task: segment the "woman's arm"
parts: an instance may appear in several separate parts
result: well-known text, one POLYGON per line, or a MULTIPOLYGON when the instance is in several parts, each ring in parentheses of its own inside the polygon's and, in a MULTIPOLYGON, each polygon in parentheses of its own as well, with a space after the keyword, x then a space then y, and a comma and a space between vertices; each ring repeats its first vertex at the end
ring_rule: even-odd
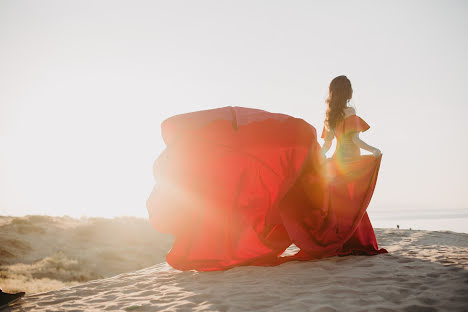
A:
POLYGON ((323 158, 326 158, 326 154, 329 150, 332 144, 332 142, 335 136, 334 131, 335 130, 327 130, 324 126, 324 132, 325 136, 324 139, 324 143, 322 146, 321 150, 321 154, 323 158))
POLYGON ((325 140, 324 144, 323 144, 321 149, 321 153, 323 157, 326 157, 326 155, 325 155, 328 151, 330 148, 332 144, 332 139, 330 140, 325 140))
POLYGON ((357 132, 352 134, 352 141, 360 148, 366 150, 370 152, 376 157, 380 156, 381 155, 381 151, 379 149, 367 144, 359 138, 359 132, 357 132))

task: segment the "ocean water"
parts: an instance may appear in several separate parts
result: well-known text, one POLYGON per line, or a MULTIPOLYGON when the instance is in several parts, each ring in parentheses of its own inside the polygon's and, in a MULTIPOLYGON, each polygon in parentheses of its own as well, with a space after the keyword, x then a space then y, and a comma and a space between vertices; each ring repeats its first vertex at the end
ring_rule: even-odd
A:
POLYGON ((368 212, 372 225, 377 228, 396 228, 398 224, 401 229, 426 230, 437 231, 450 231, 464 233, 468 233, 468 209, 443 209, 437 210, 433 209, 424 210, 420 209, 416 210, 408 209, 397 209, 393 210, 389 209, 381 210, 370 207, 368 212))

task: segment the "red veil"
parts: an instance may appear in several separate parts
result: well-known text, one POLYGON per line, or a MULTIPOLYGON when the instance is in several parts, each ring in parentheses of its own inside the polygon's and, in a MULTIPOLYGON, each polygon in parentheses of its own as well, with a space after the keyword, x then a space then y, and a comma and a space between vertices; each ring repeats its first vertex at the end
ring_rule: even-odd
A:
POLYGON ((282 114, 275 114, 260 110, 238 107, 226 107, 174 116, 162 122, 162 135, 167 147, 155 162, 154 171, 156 184, 147 202, 147 206, 151 222, 158 231, 169 233, 175 236, 174 245, 166 257, 168 263, 176 269, 185 270, 195 269, 201 271, 220 270, 242 265, 276 265, 289 260, 306 260, 329 256, 354 253, 373 254, 386 251, 378 249, 374 233, 366 212, 376 182, 380 161, 370 156, 362 164, 346 170, 353 172, 357 170, 360 180, 354 182, 354 192, 351 200, 345 181, 330 180, 321 159, 315 128, 303 120, 282 114), (297 255, 288 257, 279 257, 294 242, 301 250, 297 255))

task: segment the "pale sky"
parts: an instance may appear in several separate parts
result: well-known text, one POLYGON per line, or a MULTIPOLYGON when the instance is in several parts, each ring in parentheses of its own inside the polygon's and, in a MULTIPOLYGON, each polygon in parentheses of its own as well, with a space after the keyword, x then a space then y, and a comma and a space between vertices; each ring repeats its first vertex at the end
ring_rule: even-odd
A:
POLYGON ((468 2, 462 1, 123 1, 34 1, 2 0, 0 4, 0 215, 36 214, 82 216, 147 216, 145 203, 153 185, 152 164, 164 147, 159 127, 163 120, 175 114, 230 105, 259 108, 303 118, 321 131, 325 112, 325 100, 331 79, 343 73, 349 77, 354 89, 353 103, 358 113, 372 128, 360 137, 383 151, 382 166, 370 210, 429 210, 467 209, 468 150, 466 137, 468 54, 468 2))

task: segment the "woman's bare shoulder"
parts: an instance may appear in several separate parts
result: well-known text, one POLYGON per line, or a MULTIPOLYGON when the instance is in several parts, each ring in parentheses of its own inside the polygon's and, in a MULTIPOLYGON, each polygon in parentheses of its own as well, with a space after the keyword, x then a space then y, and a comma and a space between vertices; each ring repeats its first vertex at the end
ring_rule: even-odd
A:
POLYGON ((344 109, 345 117, 345 118, 353 115, 356 115, 356 110, 352 107, 348 107, 344 109))

